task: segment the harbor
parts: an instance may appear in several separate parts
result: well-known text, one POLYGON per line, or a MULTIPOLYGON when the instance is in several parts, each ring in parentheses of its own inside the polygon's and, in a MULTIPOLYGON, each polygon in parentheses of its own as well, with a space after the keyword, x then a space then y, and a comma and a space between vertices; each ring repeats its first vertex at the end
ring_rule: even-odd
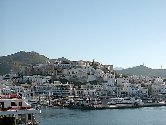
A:
POLYGON ((166 109, 165 105, 164 107, 160 106, 162 107, 149 107, 137 108, 117 109, 94 110, 72 110, 68 108, 62 108, 50 107, 42 109, 42 114, 40 114, 39 113, 38 118, 40 122, 40 125, 79 125, 105 125, 165 125, 166 121, 165 117, 166 117, 165 111, 166 113, 166 109))
MULTIPOLYGON (((79 112, 95 112, 102 111, 100 112, 119 110, 123 111, 130 110, 143 110, 147 108, 157 108, 166 107, 166 79, 163 77, 149 76, 129 75, 117 74, 112 65, 104 65, 94 60, 90 61, 85 61, 81 60, 77 61, 73 61, 63 57, 54 60, 50 60, 45 63, 41 64, 37 64, 26 68, 21 71, 23 72, 17 73, 12 70, 7 74, 0 76, 0 124, 11 125, 17 125, 21 124, 32 125, 42 125, 44 122, 40 118, 47 110, 50 117, 54 116, 54 112, 62 110, 63 111, 79 112), (8 121, 9 119, 10 123, 8 121)), ((24 54, 27 52, 20 52, 15 55, 22 53, 24 54)), ((141 65, 140 68, 146 68, 145 66, 141 65)), ((30 56, 34 54, 37 55, 33 51, 30 56)))
POLYGON ((72 109, 89 110, 93 110, 110 109, 120 109, 135 108, 152 107, 157 107, 166 106, 166 102, 164 101, 157 101, 155 102, 149 101, 149 103, 144 101, 143 102, 141 98, 137 99, 128 97, 124 98, 112 98, 102 99, 98 98, 92 99, 88 98, 70 97, 67 98, 55 99, 47 101, 45 102, 47 103, 43 103, 36 105, 35 104, 35 108, 37 106, 42 107, 65 108, 72 109))
POLYGON ((0 0, 0 91, 0 125, 166 125, 166 28, 166 0, 0 0))

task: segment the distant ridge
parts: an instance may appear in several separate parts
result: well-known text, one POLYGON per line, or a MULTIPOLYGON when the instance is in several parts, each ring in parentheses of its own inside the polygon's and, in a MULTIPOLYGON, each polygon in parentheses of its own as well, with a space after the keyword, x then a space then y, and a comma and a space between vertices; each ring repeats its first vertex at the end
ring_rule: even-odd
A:
POLYGON ((152 69, 147 67, 143 65, 138 66, 134 67, 121 70, 116 70, 116 72, 120 74, 131 75, 138 75, 149 76, 153 76, 162 77, 166 78, 166 69, 152 69))
POLYGON ((48 59, 49 60, 48 58, 44 56, 39 54, 39 53, 33 51, 29 52, 22 51, 18 52, 17 53, 6 56, 1 56, 0 59, 0 74, 2 75, 10 72, 10 70, 19 71, 20 67, 23 66, 33 65, 41 63, 45 63, 48 59))
POLYGON ((125 68, 119 67, 115 67, 114 70, 123 70, 125 68))

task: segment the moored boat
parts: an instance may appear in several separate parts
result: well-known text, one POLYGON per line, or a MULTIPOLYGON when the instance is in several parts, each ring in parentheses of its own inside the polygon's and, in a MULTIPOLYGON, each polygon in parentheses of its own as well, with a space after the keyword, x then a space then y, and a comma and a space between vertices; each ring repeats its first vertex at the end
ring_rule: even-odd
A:
POLYGON ((141 99, 137 98, 138 99, 134 98, 127 97, 125 98, 111 98, 109 102, 106 104, 110 107, 135 107, 142 106, 144 104, 141 99))
POLYGON ((6 95, 1 95, 0 104, 0 125, 2 124, 3 125, 15 125, 20 124, 33 125, 37 125, 38 123, 34 115, 34 114, 39 113, 41 113, 41 110, 39 110, 32 108, 30 104, 27 103, 27 101, 16 95, 14 96, 15 95, 10 95, 4 96, 6 95))

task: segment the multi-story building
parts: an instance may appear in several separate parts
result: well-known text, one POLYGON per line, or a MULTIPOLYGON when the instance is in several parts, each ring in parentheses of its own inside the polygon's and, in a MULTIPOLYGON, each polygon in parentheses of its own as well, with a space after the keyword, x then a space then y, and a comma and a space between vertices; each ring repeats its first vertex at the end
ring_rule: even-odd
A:
POLYGON ((122 85, 126 83, 129 83, 129 78, 117 78, 116 80, 117 86, 122 85))
POLYGON ((63 84, 59 82, 55 81, 57 82, 51 83, 53 84, 47 83, 40 85, 34 86, 34 88, 35 94, 40 95, 52 96, 50 95, 58 96, 67 96, 72 95, 73 91, 73 85, 69 84, 63 84))

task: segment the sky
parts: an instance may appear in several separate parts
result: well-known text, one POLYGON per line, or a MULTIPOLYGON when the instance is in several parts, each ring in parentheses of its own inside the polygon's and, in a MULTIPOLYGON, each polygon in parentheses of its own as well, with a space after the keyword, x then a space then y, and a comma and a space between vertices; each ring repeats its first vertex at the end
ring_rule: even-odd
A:
POLYGON ((151 68, 162 68, 166 69, 166 6, 166 0, 0 0, 0 56, 8 55, 20 51, 35 51, 48 57, 49 58, 54 58, 65 57, 71 60, 87 60, 92 61, 93 59, 104 64, 112 64, 116 67, 121 67, 126 68, 141 65, 143 64, 151 68))

